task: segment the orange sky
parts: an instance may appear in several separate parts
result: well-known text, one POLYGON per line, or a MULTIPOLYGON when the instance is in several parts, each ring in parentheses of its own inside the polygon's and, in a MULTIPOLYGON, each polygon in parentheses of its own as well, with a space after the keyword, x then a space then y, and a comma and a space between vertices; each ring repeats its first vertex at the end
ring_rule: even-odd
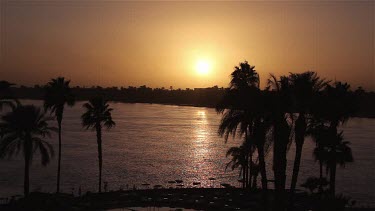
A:
POLYGON ((263 87, 269 73, 273 73, 277 75, 312 70, 326 78, 347 81, 355 88, 361 86, 375 91, 375 31, 375 1, 362 2, 334 1, 294 1, 278 2, 274 1, 230 2, 164 2, 84 1, 79 2, 59 0, 53 1, 1 1, 1 56, 0 75, 1 79, 24 85, 42 84, 48 81, 51 77, 64 76, 72 80, 73 85, 89 86, 93 85, 110 86, 139 86, 145 84, 152 87, 165 87, 184 88, 204 87, 216 85, 227 86, 234 66, 245 59, 255 66, 260 75, 263 87), (205 75, 197 74, 195 66, 199 60, 207 61, 212 69, 205 75))

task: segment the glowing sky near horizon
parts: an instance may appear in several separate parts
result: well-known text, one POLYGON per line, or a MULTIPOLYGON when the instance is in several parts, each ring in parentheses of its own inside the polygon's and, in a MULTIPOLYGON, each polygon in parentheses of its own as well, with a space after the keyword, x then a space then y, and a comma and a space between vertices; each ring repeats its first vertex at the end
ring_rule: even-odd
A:
POLYGON ((0 79, 23 85, 44 84, 52 77, 64 76, 72 80, 72 85, 89 86, 95 85, 106 86, 140 86, 186 88, 203 87, 217 85, 227 87, 229 80, 229 76, 235 65, 244 60, 255 66, 260 75, 263 88, 270 72, 278 75, 311 70, 318 72, 322 77, 350 82, 353 88, 360 86, 375 91, 375 31, 375 1, 361 2, 335 1, 294 1, 278 2, 274 1, 230 2, 178 2, 72 1, 54 0, 56 1, 1 1, 1 50, 0 79), (197 71, 197 65, 201 65, 201 71, 197 71))

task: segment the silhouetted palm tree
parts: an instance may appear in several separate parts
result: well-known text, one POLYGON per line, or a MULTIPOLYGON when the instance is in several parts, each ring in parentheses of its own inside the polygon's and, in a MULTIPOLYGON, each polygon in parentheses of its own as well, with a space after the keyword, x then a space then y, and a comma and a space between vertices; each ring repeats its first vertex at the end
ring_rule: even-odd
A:
POLYGON ((294 131, 296 148, 293 172, 290 191, 291 195, 291 200, 290 198, 291 206, 293 203, 293 197, 295 190, 297 182, 300 165, 301 161, 302 151, 307 128, 310 117, 310 110, 314 100, 316 100, 318 94, 324 87, 327 84, 324 79, 320 79, 315 72, 308 71, 303 73, 295 74, 291 73, 289 77, 291 89, 291 96, 293 100, 293 112, 298 112, 298 117, 295 123, 294 131))
MULTIPOLYGON (((224 136, 226 142, 231 134, 234 138, 238 133, 239 136, 244 138, 242 150, 246 150, 245 157, 245 162, 250 163, 252 158, 251 155, 253 150, 252 147, 253 145, 249 137, 248 130, 251 124, 251 117, 248 112, 241 110, 228 109, 223 115, 219 129, 219 135, 224 136)), ((249 177, 249 165, 243 165, 244 179, 244 183, 246 188, 250 182, 249 177)))
POLYGON ((38 150, 41 155, 41 162, 44 166, 48 164, 53 154, 53 147, 42 138, 49 137, 52 131, 55 131, 56 129, 48 126, 48 120, 40 110, 34 106, 22 106, 20 105, 12 111, 6 114, 1 118, 0 127, 2 128, 1 132, 0 151, 0 157, 4 158, 6 156, 10 157, 18 154, 22 152, 25 164, 24 173, 24 194, 26 197, 29 193, 29 169, 33 158, 33 154, 38 150))
POLYGON ((62 133, 61 135, 62 129, 62 122, 64 110, 65 105, 72 106, 74 105, 75 101, 73 94, 69 85, 70 81, 66 80, 62 77, 57 77, 59 78, 53 79, 45 86, 44 106, 46 110, 50 109, 51 114, 52 112, 56 118, 58 125, 58 141, 59 145, 58 152, 58 158, 57 181, 57 187, 56 192, 59 193, 60 189, 60 185, 61 163, 61 151, 62 133))
POLYGON ((247 166, 248 164, 247 158, 248 150, 244 142, 241 146, 237 147, 233 147, 229 148, 226 154, 227 158, 229 156, 231 156, 231 161, 226 165, 226 169, 229 167, 231 167, 232 171, 237 168, 240 168, 239 175, 239 176, 243 178, 241 179, 242 183, 242 188, 245 189, 246 187, 246 178, 245 178, 247 166))
POLYGON ((96 131, 97 140, 98 148, 99 172, 99 192, 101 192, 102 169, 102 128, 105 127, 109 129, 116 125, 112 118, 111 113, 113 109, 109 107, 108 102, 101 97, 97 97, 92 99, 87 103, 83 105, 86 111, 81 117, 82 121, 82 125, 87 129, 91 128, 96 131))
POLYGON ((314 149, 314 154, 318 159, 322 160, 330 174, 330 179, 329 183, 330 187, 330 191, 332 195, 336 195, 335 194, 336 168, 337 164, 345 168, 345 163, 353 162, 353 157, 351 149, 348 145, 351 143, 343 140, 343 132, 337 133, 329 129, 329 142, 325 143, 323 147, 314 149))
MULTIPOLYGON (((354 93, 350 92, 350 84, 340 82, 336 82, 332 85, 327 85, 324 90, 319 97, 319 102, 314 105, 312 112, 315 118, 326 123, 328 126, 325 139, 324 145, 319 149, 324 149, 328 146, 333 146, 337 145, 339 138, 338 127, 346 122, 355 112, 357 108, 357 99, 354 93)), ((335 193, 335 180, 336 168, 330 168, 330 189, 333 196, 335 193)), ((331 163, 330 166, 334 166, 331 163)))
MULTIPOLYGON (((261 175, 261 182, 263 191, 268 189, 266 167, 265 158, 268 153, 269 150, 271 145, 271 139, 267 138, 267 134, 268 134, 272 126, 271 123, 268 118, 267 114, 263 112, 260 112, 254 122, 254 129, 253 131, 254 143, 257 149, 259 162, 259 171, 261 175)), ((259 101, 264 101, 261 99, 259 99, 259 101)))
POLYGON ((0 111, 2 110, 4 106, 7 106, 13 109, 19 104, 18 100, 15 98, 10 88, 15 84, 10 83, 6 81, 0 81, 0 111))
MULTIPOLYGON (((327 126, 325 126, 324 121, 316 119, 313 118, 313 119, 312 123, 311 121, 308 128, 307 133, 312 139, 316 144, 316 148, 314 149, 314 153, 313 153, 316 160, 319 161, 319 180, 322 181, 326 178, 323 177, 323 163, 322 156, 320 156, 320 154, 323 150, 323 148, 329 140, 329 135, 327 134, 329 130, 327 126)), ((319 184, 319 193, 323 193, 323 184, 319 184)))
POLYGON ((235 66, 235 70, 231 73, 231 76, 230 89, 241 90, 245 90, 251 87, 259 88, 259 76, 255 69, 254 70, 255 66, 253 66, 249 65, 247 61, 240 63, 239 66, 235 66))
MULTIPOLYGON (((249 65, 247 61, 246 61, 237 65, 231 75, 231 80, 229 89, 217 107, 217 112, 223 114, 223 115, 219 129, 219 135, 224 136, 227 142, 229 135, 233 135, 234 138, 238 132, 239 136, 244 136, 244 142, 249 142, 245 145, 249 146, 249 150, 247 159, 251 164, 252 160, 252 151, 251 134, 250 134, 252 130, 255 110, 251 108, 255 103, 251 101, 255 98, 251 98, 252 95, 259 92, 259 76, 253 66, 249 65)), ((248 171, 251 171, 251 166, 246 165, 245 173, 246 186, 252 182, 248 171)))
POLYGON ((345 123, 349 118, 353 116, 357 108, 357 103, 356 98, 354 93, 350 92, 350 84, 340 82, 336 82, 332 85, 328 84, 320 95, 319 97, 319 101, 312 106, 312 111, 314 118, 322 120, 328 123, 333 130, 337 131, 337 127, 345 123))
POLYGON ((276 209, 281 210, 285 210, 285 193, 286 171, 287 160, 286 158, 288 147, 291 141, 292 135, 293 115, 289 114, 291 113, 290 107, 291 103, 290 96, 290 82, 288 77, 282 76, 278 79, 272 74, 268 81, 268 85, 266 89, 268 90, 268 100, 267 110, 269 110, 269 117, 272 125, 273 153, 273 165, 275 184, 275 188, 276 192, 275 197, 275 201, 274 205, 276 209))

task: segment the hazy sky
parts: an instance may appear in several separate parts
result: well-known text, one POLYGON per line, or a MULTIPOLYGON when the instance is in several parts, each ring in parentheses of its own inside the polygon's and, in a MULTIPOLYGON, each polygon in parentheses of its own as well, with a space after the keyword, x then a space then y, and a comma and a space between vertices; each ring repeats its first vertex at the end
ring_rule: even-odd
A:
POLYGON ((260 74, 263 87, 270 72, 277 75, 312 70, 326 78, 347 81, 354 87, 361 86, 375 91, 375 1, 361 2, 335 1, 282 1, 220 2, 155 2, 93 1, 11 1, 1 0, 1 54, 0 79, 7 80, 18 84, 29 85, 45 83, 52 77, 64 76, 72 80, 73 85, 89 86, 93 85, 110 86, 139 86, 145 84, 152 87, 204 87, 216 85, 227 86, 229 81, 229 75, 240 61, 248 60, 260 74), (197 74, 196 66, 199 61, 210 67, 208 74, 197 74))

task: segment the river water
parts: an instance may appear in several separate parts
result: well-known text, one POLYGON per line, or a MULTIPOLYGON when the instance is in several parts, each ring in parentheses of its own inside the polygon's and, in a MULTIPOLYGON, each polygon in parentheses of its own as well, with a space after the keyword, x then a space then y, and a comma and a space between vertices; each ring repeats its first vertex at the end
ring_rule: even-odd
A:
MULTIPOLYGON (((185 186, 191 186, 193 182, 201 182, 203 187, 211 186, 210 177, 217 178, 214 185, 218 187, 220 183, 227 183, 238 186, 238 170, 233 171, 229 168, 225 171, 226 163, 230 160, 224 156, 228 148, 232 146, 238 146, 241 141, 232 139, 225 143, 224 139, 218 136, 217 132, 221 116, 217 114, 214 109, 197 107, 145 104, 134 104, 112 103, 113 113, 113 118, 117 126, 108 131, 103 131, 103 181, 108 182, 108 190, 115 190, 135 187, 142 188, 142 183, 148 183, 152 186, 160 184, 168 187, 167 181, 179 179, 184 181, 185 186)), ((63 136, 61 184, 62 191, 77 194, 79 186, 83 192, 97 190, 98 172, 96 136, 94 131, 82 129, 80 117, 83 112, 82 102, 78 102, 74 107, 65 109, 63 124, 63 136)), ((353 118, 343 128, 345 140, 350 141, 355 160, 354 163, 347 164, 344 168, 338 168, 337 177, 337 192, 342 193, 356 200, 358 205, 368 206, 375 206, 375 172, 373 168, 375 163, 374 143, 375 131, 375 119, 353 118)), ((6 160, 0 160, 0 196, 9 196, 23 193, 23 161, 21 156, 6 160)), ((51 192, 55 191, 57 164, 56 156, 47 167, 41 167, 38 155, 35 155, 31 170, 30 181, 33 192, 37 190, 51 192)), ((303 183, 308 176, 319 176, 319 166, 311 154, 315 144, 310 140, 306 140, 303 151, 302 165, 300 171, 299 183, 303 183)), ((293 166, 294 146, 292 145, 288 154, 288 181, 290 181, 293 166)), ((267 158, 268 179, 273 179, 272 164, 272 149, 267 158)), ((48 140, 54 147, 57 154, 57 134, 48 140)), ((24 104, 42 105, 42 101, 24 100, 24 104)))

